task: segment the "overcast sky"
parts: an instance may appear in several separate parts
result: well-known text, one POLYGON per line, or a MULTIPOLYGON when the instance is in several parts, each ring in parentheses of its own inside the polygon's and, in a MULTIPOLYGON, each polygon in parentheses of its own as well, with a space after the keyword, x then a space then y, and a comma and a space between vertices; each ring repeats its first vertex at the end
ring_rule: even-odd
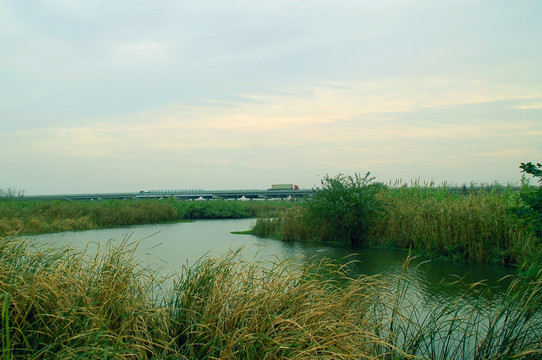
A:
POLYGON ((159 189, 264 189, 275 183, 294 183, 305 189, 320 185, 322 176, 371 172, 380 181, 416 179, 457 184, 476 182, 519 182, 521 162, 542 162, 542 0, 471 0, 375 0, 247 1, 213 0, 140 1, 62 0, 0 0, 0 189, 15 188, 29 194, 108 192, 159 189))

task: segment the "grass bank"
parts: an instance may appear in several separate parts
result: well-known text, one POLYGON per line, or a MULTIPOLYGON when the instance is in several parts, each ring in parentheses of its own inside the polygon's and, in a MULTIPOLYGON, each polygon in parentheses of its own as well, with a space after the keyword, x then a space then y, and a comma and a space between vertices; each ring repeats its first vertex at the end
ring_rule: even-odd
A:
MULTIPOLYGON (((306 262, 245 263, 234 253, 220 259, 204 258, 178 275, 173 288, 166 296, 158 296, 155 290, 160 288, 163 280, 136 261, 133 247, 125 243, 117 247, 111 245, 92 258, 68 249, 37 251, 18 238, 0 238, 0 338, 2 359, 56 359, 61 358, 118 359, 391 359, 426 358, 430 359, 517 358, 533 359, 542 357, 542 296, 542 276, 529 280, 516 278, 504 296, 490 303, 471 301, 467 305, 459 299, 430 309, 414 302, 406 295, 410 286, 408 273, 395 279, 384 279, 374 276, 348 277, 347 268, 326 260, 306 262)), ((472 286, 469 296, 482 295, 486 300, 492 293, 479 284, 472 286)))
MULTIPOLYGON (((511 189, 503 188, 491 191, 476 191, 460 194, 441 188, 416 186, 395 188, 381 187, 375 195, 375 200, 381 205, 378 214, 364 232, 361 245, 409 248, 432 257, 442 257, 462 261, 489 262, 513 264, 542 264, 542 241, 523 220, 514 214, 513 209, 521 207, 522 203, 519 193, 511 189)), ((279 215, 264 216, 258 219, 252 231, 258 236, 279 238, 286 241, 307 240, 323 241, 342 240, 349 243, 349 239, 338 239, 332 225, 324 220, 314 221, 306 206, 283 210, 279 215)))
POLYGON ((0 199, 0 235, 13 234, 33 234, 66 231, 74 231, 144 224, 150 224, 199 219, 218 219, 255 217, 263 213, 268 213, 277 209, 291 206, 291 203, 284 201, 259 201, 249 202, 216 200, 212 201, 189 201, 141 199, 126 200, 88 201, 21 201, 9 199, 0 199))

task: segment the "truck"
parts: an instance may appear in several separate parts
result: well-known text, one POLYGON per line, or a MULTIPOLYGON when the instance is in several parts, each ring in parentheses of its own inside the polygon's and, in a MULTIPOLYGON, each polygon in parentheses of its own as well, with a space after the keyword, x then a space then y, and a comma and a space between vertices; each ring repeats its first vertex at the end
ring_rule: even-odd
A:
POLYGON ((297 185, 293 184, 272 184, 270 189, 267 190, 299 190, 299 188, 297 185))

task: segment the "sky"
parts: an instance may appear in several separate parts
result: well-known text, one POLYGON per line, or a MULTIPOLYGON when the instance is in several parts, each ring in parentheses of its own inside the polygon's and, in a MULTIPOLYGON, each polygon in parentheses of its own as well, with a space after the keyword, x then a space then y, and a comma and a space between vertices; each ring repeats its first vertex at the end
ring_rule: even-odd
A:
POLYGON ((276 183, 294 183, 305 189, 319 186, 323 176, 371 172, 377 181, 462 184, 479 183, 517 183, 521 180, 520 162, 542 162, 542 1, 536 0, 377 0, 219 0, 106 1, 102 0, 0 0, 0 189, 15 189, 29 195, 110 192, 168 189, 265 189, 276 183))

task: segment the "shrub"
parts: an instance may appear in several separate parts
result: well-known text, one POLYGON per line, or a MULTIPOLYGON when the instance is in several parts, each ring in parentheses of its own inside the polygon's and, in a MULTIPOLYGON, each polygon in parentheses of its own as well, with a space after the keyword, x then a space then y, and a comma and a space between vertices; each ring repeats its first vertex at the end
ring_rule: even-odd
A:
POLYGON ((347 241, 354 245, 360 245, 363 241, 364 237, 369 231, 372 224, 382 210, 382 205, 375 195, 385 186, 380 183, 373 183, 374 178, 370 177, 369 171, 364 177, 356 173, 353 177, 340 174, 334 177, 326 175, 321 182, 322 187, 314 190, 314 196, 307 202, 308 215, 311 222, 316 225, 329 229, 335 238, 347 241))

